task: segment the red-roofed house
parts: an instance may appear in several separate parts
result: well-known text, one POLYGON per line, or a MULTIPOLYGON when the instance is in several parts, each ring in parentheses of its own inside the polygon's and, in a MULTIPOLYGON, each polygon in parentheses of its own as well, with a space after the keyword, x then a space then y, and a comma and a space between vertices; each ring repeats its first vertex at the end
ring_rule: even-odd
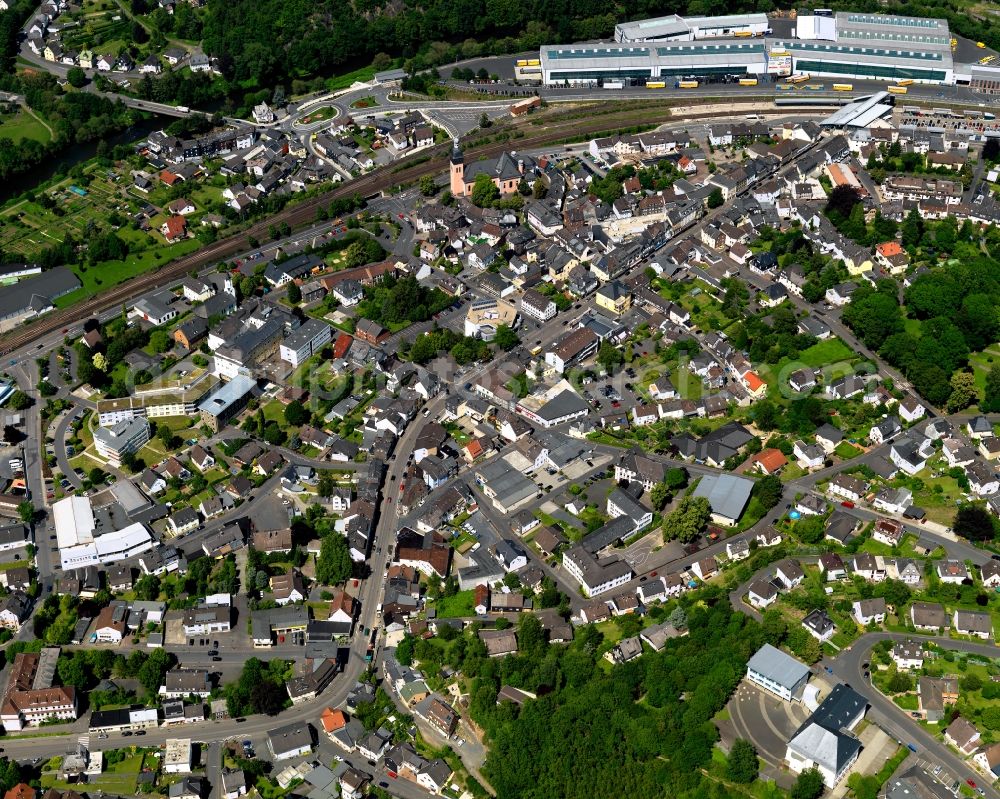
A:
POLYGON ((176 183, 185 179, 183 177, 174 173, 166 169, 160 173, 160 180, 169 186, 172 186, 176 183))
POLYGON ((891 273, 898 273, 906 270, 909 263, 908 255, 899 242, 894 240, 891 240, 877 244, 875 260, 891 273))
POLYGON ((346 726, 347 721, 344 714, 341 710, 328 707, 322 712, 320 719, 324 729, 328 735, 346 726))
POLYGON ((474 590, 474 609, 477 615, 483 615, 490 610, 490 591, 487 585, 483 584, 478 584, 474 590))
POLYGON ((466 445, 462 449, 463 456, 467 462, 472 463, 484 456, 484 449, 481 442, 477 439, 473 439, 466 445))
POLYGON ((752 371, 746 371, 742 377, 742 382, 750 395, 755 399, 761 398, 766 394, 767 388, 767 383, 760 378, 757 374, 752 371))
POLYGON ((778 473, 787 463, 787 459, 781 451, 775 448, 768 448, 753 456, 752 460, 754 467, 764 474, 771 475, 778 473))
POLYGON ((333 358, 338 359, 342 358, 345 356, 353 342, 353 337, 345 333, 341 333, 337 338, 333 350, 333 358))
POLYGON ((187 234, 187 223, 185 218, 181 216, 172 216, 165 221, 161 227, 161 232, 167 241, 172 243, 184 239, 187 234))
POLYGON ((23 782, 16 785, 7 791, 4 796, 4 799, 35 799, 36 795, 35 789, 23 782))

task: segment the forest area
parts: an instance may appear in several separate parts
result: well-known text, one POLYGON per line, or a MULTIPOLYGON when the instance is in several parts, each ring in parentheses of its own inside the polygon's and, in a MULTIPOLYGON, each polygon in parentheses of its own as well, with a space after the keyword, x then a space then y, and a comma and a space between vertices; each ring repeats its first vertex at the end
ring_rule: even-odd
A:
MULTIPOLYGON (((767 11, 795 6, 785 0, 687 0, 627 0, 611 6, 598 0, 432 0, 389 4, 373 0, 359 0, 352 4, 332 3, 307 3, 302 0, 209 0, 203 31, 205 50, 218 58, 224 77, 249 89, 280 85, 295 91, 292 81, 331 75, 371 63, 377 68, 386 68, 395 59, 403 59, 403 65, 410 73, 467 58, 532 50, 548 44, 611 38, 616 23, 625 20, 671 14, 703 15, 767 11)), ((893 2, 888 5, 871 0, 839 0, 831 5, 836 9, 948 18, 954 31, 1000 48, 1000 25, 989 19, 976 21, 956 5, 945 0, 934 2, 893 2)))
POLYGON ((517 629, 519 654, 498 660, 476 657, 477 638, 464 649, 461 666, 464 674, 472 679, 470 713, 485 731, 489 752, 483 772, 500 797, 542 798, 619 795, 660 796, 668 785, 671 797, 724 799, 745 795, 703 775, 719 735, 712 718, 723 708, 745 672, 747 659, 768 639, 764 628, 744 615, 733 611, 724 593, 708 591, 680 612, 689 635, 671 640, 661 652, 647 652, 643 657, 609 670, 601 667, 602 633, 593 625, 579 627, 572 645, 549 645, 535 616, 522 618, 517 629), (496 696, 503 684, 539 694, 520 709, 508 702, 497 705, 496 696))

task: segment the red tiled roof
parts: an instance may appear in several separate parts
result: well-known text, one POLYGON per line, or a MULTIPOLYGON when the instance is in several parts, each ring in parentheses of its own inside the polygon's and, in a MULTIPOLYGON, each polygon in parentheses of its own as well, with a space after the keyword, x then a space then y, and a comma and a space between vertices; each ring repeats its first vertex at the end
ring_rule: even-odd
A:
POLYGON ((764 381, 752 371, 749 371, 744 374, 744 380, 750 391, 755 392, 759 390, 759 389, 767 384, 764 381))
POLYGON ((333 357, 338 359, 343 357, 349 349, 353 341, 353 337, 345 333, 341 333, 336 340, 333 351, 333 357))
POLYGON ((754 461, 760 464, 770 475, 788 463, 787 459, 781 451, 775 448, 771 448, 762 451, 754 457, 754 461))
MULTIPOLYGON (((346 719, 344 713, 340 710, 326 707, 321 715, 321 722, 326 732, 330 733, 343 728, 346 724, 346 719)), ((4 798, 9 799, 9 797, 4 798)))
POLYGON ((185 234, 187 223, 183 216, 171 216, 165 223, 167 238, 176 238, 185 234))

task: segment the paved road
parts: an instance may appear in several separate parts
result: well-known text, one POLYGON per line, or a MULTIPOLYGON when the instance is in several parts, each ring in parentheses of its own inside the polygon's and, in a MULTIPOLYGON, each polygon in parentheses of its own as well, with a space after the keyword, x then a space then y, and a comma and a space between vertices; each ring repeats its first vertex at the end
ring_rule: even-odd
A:
MULTIPOLYGON (((358 596, 361 608, 344 672, 335 679, 333 685, 317 698, 292 707, 275 717, 253 716, 240 723, 234 719, 208 722, 185 729, 185 733, 202 742, 220 741, 228 738, 263 737, 277 726, 299 720, 316 723, 322 707, 341 705, 354 683, 366 667, 364 657, 368 639, 361 632, 362 628, 376 626, 384 573, 397 527, 397 519, 393 505, 384 503, 376 530, 370 562, 372 576, 362 582, 358 596)), ((5 739, 6 756, 19 760, 63 754, 75 744, 74 735, 82 731, 87 721, 81 720, 69 726, 68 735, 33 738, 12 734, 5 739)), ((407 454, 412 451, 420 426, 411 423, 397 444, 397 456, 389 465, 388 476, 395 475, 397 482, 405 467, 407 454)), ((146 745, 157 745, 178 734, 174 730, 167 728, 150 729, 142 742, 146 745)), ((435 414, 443 408, 444 395, 440 395, 429 403, 430 413, 435 414)), ((276 648, 271 650, 258 650, 258 657, 280 656, 283 650, 276 648)), ((209 531, 205 530, 185 538, 185 548, 209 531)), ((119 734, 112 734, 108 740, 110 747, 124 742, 119 734)), ((238 658, 235 652, 230 658, 238 658)))
POLYGON ((54 440, 53 447, 58 468, 74 487, 80 489, 83 482, 76 470, 70 463, 67 449, 67 439, 70 433, 73 423, 84 415, 85 409, 79 405, 75 405, 65 412, 55 428, 53 435, 54 440))
POLYGON ((834 674, 867 699, 871 706, 869 716, 904 745, 913 744, 918 753, 949 769, 957 779, 971 778, 985 790, 985 795, 991 799, 1000 799, 1000 794, 980 775, 944 744, 932 736, 924 727, 872 686, 863 674, 863 664, 869 662, 871 648, 882 640, 900 641, 910 639, 931 642, 945 648, 991 658, 1000 658, 1000 648, 990 645, 937 637, 881 632, 865 634, 835 658, 819 663, 821 667, 829 666, 834 674))

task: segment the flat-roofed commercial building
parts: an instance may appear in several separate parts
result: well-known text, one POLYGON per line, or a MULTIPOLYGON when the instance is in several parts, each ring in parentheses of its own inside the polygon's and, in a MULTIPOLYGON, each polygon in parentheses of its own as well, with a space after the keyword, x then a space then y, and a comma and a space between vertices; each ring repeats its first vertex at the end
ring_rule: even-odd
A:
POLYGON ((256 381, 252 378, 242 375, 238 375, 199 402, 198 408, 203 422, 216 432, 225 427, 226 424, 246 407, 256 386, 256 381))
POLYGON ((765 13, 720 16, 704 16, 683 18, 676 14, 663 17, 620 23, 615 27, 615 40, 619 42, 658 41, 689 41, 699 39, 718 37, 732 37, 738 34, 762 36, 771 29, 765 13))
POLYGON ((150 439, 150 431, 149 424, 145 418, 134 418, 127 421, 123 420, 109 427, 98 427, 94 432, 93 438, 97 454, 114 466, 120 466, 122 460, 126 455, 138 452, 150 439))
POLYGON ((799 699, 811 673, 807 666, 794 658, 769 644, 765 644, 748 662, 747 677, 750 681, 762 687, 779 697, 787 701, 799 699))
POLYGON ((137 386, 130 397, 98 401, 97 406, 99 424, 103 427, 109 427, 120 422, 140 418, 152 419, 179 416, 191 416, 197 412, 198 403, 219 384, 218 378, 205 370, 198 370, 182 380, 165 382, 143 386, 137 386))
POLYGON ((686 42, 652 45, 579 44, 543 47, 540 52, 543 80, 548 85, 589 84, 613 79, 641 85, 658 79, 672 84, 681 78, 717 79, 748 74, 764 74, 767 70, 767 56, 764 42, 757 40, 734 40, 713 42, 686 42))
MULTIPOLYGON (((598 85, 611 81, 640 86, 661 81, 666 89, 682 78, 702 82, 730 82, 744 75, 782 78, 791 72, 858 80, 912 80, 916 82, 951 84, 957 81, 947 20, 849 12, 815 12, 800 13, 792 29, 786 25, 780 36, 773 36, 765 15, 743 15, 728 17, 666 17, 622 23, 616 27, 615 42, 543 46, 539 52, 542 80, 547 85, 583 84, 598 85)), ((983 84, 995 84, 995 77, 981 71, 974 76, 983 84)), ((977 71, 976 65, 965 65, 961 70, 963 81, 970 79, 966 73, 977 71)))
POLYGON ((279 346, 279 353, 280 359, 296 367, 313 355, 319 352, 325 345, 331 341, 332 330, 329 324, 317 319, 309 319, 286 338, 279 346))

